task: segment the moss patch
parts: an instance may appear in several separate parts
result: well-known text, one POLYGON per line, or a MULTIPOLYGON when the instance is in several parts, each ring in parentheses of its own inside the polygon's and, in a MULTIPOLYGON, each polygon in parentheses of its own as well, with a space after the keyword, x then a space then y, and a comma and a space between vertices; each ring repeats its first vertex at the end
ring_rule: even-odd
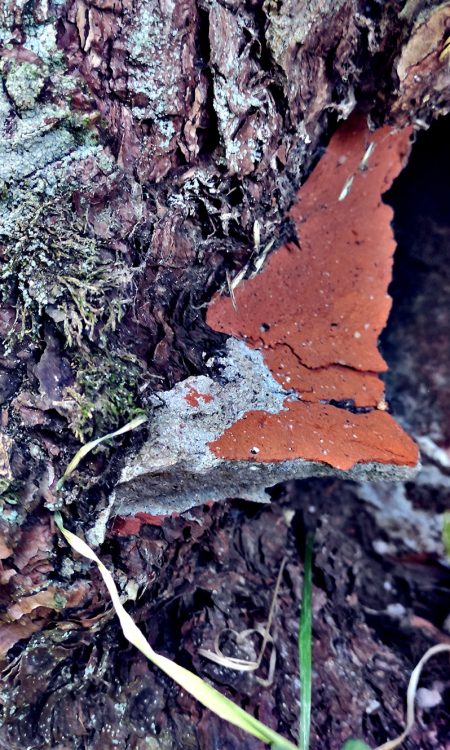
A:
POLYGON ((126 266, 114 258, 110 251, 89 234, 81 219, 74 214, 67 196, 42 202, 39 195, 30 194, 11 211, 9 223, 0 229, 0 235, 5 261, 0 271, 0 279, 4 282, 0 293, 3 301, 12 300, 16 306, 16 325, 9 335, 12 340, 29 336, 35 341, 41 339, 44 318, 52 318, 61 331, 68 346, 85 347, 86 343, 102 339, 108 331, 114 330, 123 313, 126 302, 126 289, 130 280, 130 274, 126 266))
POLYGON ((86 222, 73 210, 69 185, 66 191, 57 190, 53 196, 37 191, 22 192, 19 200, 15 190, 7 220, 3 222, 0 231, 0 251, 4 259, 0 272, 0 300, 16 307, 16 321, 6 341, 9 352, 22 342, 41 348, 46 327, 51 320, 64 344, 65 352, 76 381, 67 391, 65 401, 73 405, 65 412, 71 429, 77 438, 83 441, 95 434, 107 432, 135 416, 138 411, 138 390, 142 377, 142 369, 137 360, 116 348, 114 332, 131 298, 132 271, 105 242, 94 236, 86 222))
POLYGON ((110 354, 101 348, 97 352, 75 356, 76 386, 69 390, 77 405, 74 418, 71 425, 72 431, 83 442, 95 433, 101 435, 129 421, 140 412, 138 387, 142 381, 143 370, 138 361, 122 351, 110 354))

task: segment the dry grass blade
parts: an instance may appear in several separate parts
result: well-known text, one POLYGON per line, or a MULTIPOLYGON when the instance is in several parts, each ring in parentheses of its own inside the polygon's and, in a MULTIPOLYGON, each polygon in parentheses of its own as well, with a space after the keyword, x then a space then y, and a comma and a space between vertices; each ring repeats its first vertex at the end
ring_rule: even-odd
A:
POLYGON ((60 514, 55 512, 55 521, 62 534, 75 551, 92 561, 96 564, 107 588, 120 623, 125 638, 138 649, 152 662, 207 708, 215 713, 221 718, 231 723, 265 743, 282 750, 296 750, 295 745, 258 720, 224 696, 218 691, 193 673, 164 656, 154 651, 145 637, 123 606, 116 586, 111 574, 94 552, 84 541, 65 528, 60 514))
POLYGON ((116 437, 135 429, 147 421, 148 417, 144 414, 140 414, 128 423, 117 430, 87 443, 80 448, 68 465, 63 475, 58 481, 56 487, 57 491, 61 489, 65 481, 73 472, 77 467, 81 460, 92 450, 98 445, 108 440, 116 437))
POLYGON ((270 635, 267 636, 267 629, 260 625, 255 628, 249 629, 242 631, 237 631, 231 628, 224 628, 216 637, 214 641, 214 650, 199 648, 198 653, 205 658, 224 667, 244 672, 249 672, 257 670, 259 668, 266 646, 274 641, 270 635), (255 634, 261 636, 264 640, 259 652, 257 659, 249 660, 225 655, 221 649, 220 642, 226 633, 231 633, 234 637, 237 645, 241 644, 247 639, 251 637, 255 634))
POLYGON ((450 653, 450 645, 446 644, 438 644, 427 650, 416 666, 411 675, 407 692, 407 707, 406 726, 404 731, 396 738, 379 746, 374 750, 394 750, 402 744, 413 728, 415 721, 415 699, 420 676, 423 668, 427 661, 434 656, 440 653, 446 652, 450 653))
MULTIPOLYGON (((214 646, 214 651, 202 648, 198 648, 198 653, 205 658, 227 668, 233 669, 239 671, 256 671, 261 665, 262 660, 268 644, 273 644, 273 639, 270 633, 275 612, 277 599, 283 573, 287 560, 286 556, 282 561, 277 577, 266 626, 259 625, 255 628, 239 632, 229 628, 222 630, 215 639, 214 646), (256 633, 262 637, 262 644, 257 659, 253 660, 248 660, 226 656, 222 651, 220 647, 220 640, 226 632, 231 633, 235 636, 237 645, 241 643, 256 633)), ((269 673, 267 679, 257 678, 258 682, 264 686, 268 686, 273 682, 273 678, 276 661, 276 651, 272 649, 269 666, 269 673)))

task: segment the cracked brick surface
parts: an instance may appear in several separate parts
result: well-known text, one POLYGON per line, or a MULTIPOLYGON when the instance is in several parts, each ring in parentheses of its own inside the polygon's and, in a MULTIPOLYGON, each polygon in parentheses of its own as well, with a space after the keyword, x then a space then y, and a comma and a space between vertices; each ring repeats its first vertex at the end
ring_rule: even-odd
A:
POLYGON ((272 255, 263 272, 244 282, 235 289, 235 300, 217 296, 208 311, 208 323, 215 329, 242 339, 250 346, 260 350, 275 379, 293 392, 279 415, 269 416, 254 411, 247 414, 211 445, 213 452, 223 459, 251 459, 251 450, 259 461, 279 461, 292 457, 324 462, 340 469, 349 469, 356 463, 369 461, 412 466, 417 462, 417 449, 386 410, 383 383, 377 374, 387 369, 377 345, 379 335, 386 324, 391 304, 388 292, 395 244, 391 227, 392 211, 381 198, 399 172, 409 151, 410 131, 406 129, 395 132, 386 127, 374 133, 369 132, 363 118, 354 117, 339 130, 313 173, 301 190, 291 214, 297 229, 300 244, 288 243, 272 255))

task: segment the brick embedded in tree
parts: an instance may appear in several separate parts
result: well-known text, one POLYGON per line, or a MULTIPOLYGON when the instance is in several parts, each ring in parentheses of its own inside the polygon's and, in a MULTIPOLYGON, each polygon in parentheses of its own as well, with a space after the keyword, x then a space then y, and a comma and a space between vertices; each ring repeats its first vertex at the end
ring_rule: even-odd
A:
POLYGON ((378 338, 387 321, 392 299, 388 295, 395 244, 391 225, 392 211, 381 198, 402 168, 410 149, 410 130, 395 131, 387 127, 371 133, 362 117, 352 117, 334 136, 321 160, 301 190, 290 214, 297 228, 299 244, 290 242, 272 253, 261 273, 240 283, 234 291, 235 300, 217 294, 209 307, 207 321, 211 328, 229 335, 226 357, 211 359, 211 377, 200 376, 189 378, 160 396, 165 405, 155 411, 150 427, 150 439, 124 470, 116 490, 116 512, 129 516, 142 511, 155 515, 182 511, 199 503, 236 496, 255 500, 268 499, 264 489, 286 479, 330 474, 357 479, 408 478, 418 464, 418 448, 388 412, 380 373, 388 369, 378 349, 378 338))

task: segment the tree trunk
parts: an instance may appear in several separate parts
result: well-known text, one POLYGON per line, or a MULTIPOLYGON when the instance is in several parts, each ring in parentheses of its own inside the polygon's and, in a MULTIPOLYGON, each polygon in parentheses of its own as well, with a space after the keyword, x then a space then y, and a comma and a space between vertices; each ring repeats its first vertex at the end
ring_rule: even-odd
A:
MULTIPOLYGON (((296 611, 302 567, 299 551, 318 494, 335 535, 321 525, 317 563, 317 655, 321 678, 330 680, 329 694, 316 697, 314 746, 334 750, 353 732, 375 743, 396 732, 402 721, 402 698, 397 695, 396 678, 404 687, 410 664, 379 641, 364 613, 355 607, 366 553, 362 541, 377 542, 367 509, 354 519, 359 500, 351 487, 331 479, 276 491, 297 510, 293 527, 284 507, 257 509, 244 504, 195 509, 187 518, 116 520, 110 494, 129 455, 140 447, 146 431, 127 435, 90 456, 62 494, 55 485, 80 444, 116 429, 143 412, 158 408, 158 395, 188 376, 206 373, 205 353, 221 352, 226 338, 205 325, 205 310, 213 294, 245 266, 255 271, 260 258, 296 234, 287 212, 340 122, 357 110, 373 125, 425 127, 450 109, 448 50, 449 3, 345 0, 219 2, 215 0, 36 0, 29 3, 4 0, 1 12, 0 169, 1 334, 0 389, 2 432, 0 444, 0 652, 5 668, 1 698, 0 747, 56 748, 260 748, 259 743, 224 725, 174 688, 123 642, 98 576, 54 536, 53 511, 62 507, 70 527, 82 531, 95 520, 92 544, 105 540, 101 553, 113 569, 134 614, 156 645, 206 676, 269 724, 296 738, 296 611), (288 561, 277 621, 277 675, 273 687, 262 689, 254 677, 205 665, 198 655, 199 639, 209 644, 223 628, 246 629, 266 619, 277 569, 287 549, 288 561), (335 520, 332 498, 348 495, 347 509, 335 520), (344 627, 342 647, 335 641, 344 627), (349 540, 356 527, 359 543, 349 540)), ((436 748, 423 732, 410 747, 436 748)), ((377 593, 365 598, 367 608, 377 609, 377 593)), ((374 580, 384 566, 373 559, 374 580)), ((401 574, 393 563, 388 578, 401 574)), ((250 657, 255 644, 241 648, 250 657)))

